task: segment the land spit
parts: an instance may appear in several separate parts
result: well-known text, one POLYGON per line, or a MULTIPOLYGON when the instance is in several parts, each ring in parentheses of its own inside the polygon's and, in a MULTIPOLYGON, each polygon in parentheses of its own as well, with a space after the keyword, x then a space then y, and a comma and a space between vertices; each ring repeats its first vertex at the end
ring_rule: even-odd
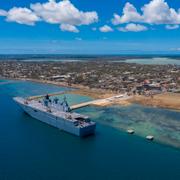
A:
POLYGON ((180 110, 180 93, 165 93, 161 94, 158 94, 153 96, 153 98, 151 97, 141 96, 143 95, 139 96, 140 95, 134 96, 130 99, 128 99, 128 102, 131 103, 136 103, 148 106, 150 106, 164 108, 178 110, 180 110))

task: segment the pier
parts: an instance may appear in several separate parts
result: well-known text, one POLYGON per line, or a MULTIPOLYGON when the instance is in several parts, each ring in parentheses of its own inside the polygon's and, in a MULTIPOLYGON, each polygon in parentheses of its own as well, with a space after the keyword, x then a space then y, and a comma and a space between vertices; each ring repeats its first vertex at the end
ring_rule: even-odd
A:
POLYGON ((130 97, 125 94, 120 94, 122 95, 117 95, 112 97, 101 99, 94 100, 87 102, 82 103, 74 105, 71 106, 70 109, 73 110, 77 109, 91 105, 100 106, 104 106, 115 103, 116 101, 125 100, 129 99, 130 97))
MULTIPOLYGON (((92 105, 97 106, 105 106, 113 104, 117 102, 124 101, 130 98, 132 98, 126 94, 121 94, 119 95, 113 96, 108 98, 100 99, 90 101, 77 104, 71 106, 70 109, 73 110, 81 108, 92 105)), ((51 97, 52 96, 56 96, 70 93, 74 90, 70 90, 68 91, 63 91, 62 93, 62 91, 49 94, 47 94, 51 97)), ((46 96, 47 95, 40 95, 36 96, 32 96, 27 99, 29 100, 35 100, 40 99, 46 96)))

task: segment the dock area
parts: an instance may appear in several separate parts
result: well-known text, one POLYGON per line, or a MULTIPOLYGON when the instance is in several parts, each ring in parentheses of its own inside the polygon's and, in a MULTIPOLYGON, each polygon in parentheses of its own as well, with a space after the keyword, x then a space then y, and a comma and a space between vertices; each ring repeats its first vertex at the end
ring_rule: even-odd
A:
MULTIPOLYGON (((90 101, 77 104, 70 106, 70 109, 73 110, 81 108, 92 105, 97 106, 106 106, 114 104, 120 104, 125 105, 127 104, 126 100, 130 98, 132 98, 126 94, 119 94, 121 95, 116 95, 111 97, 99 99, 94 100, 90 101)), ((52 96, 56 96, 66 94, 73 92, 73 90, 68 90, 70 91, 63 91, 62 93, 62 91, 49 94, 47 94, 51 97, 52 96)), ((29 100, 35 100, 40 99, 46 96, 47 95, 40 95, 36 96, 32 96, 27 99, 29 100)))
POLYGON ((120 101, 124 101, 130 98, 130 96, 128 96, 125 94, 120 94, 122 95, 117 95, 112 97, 101 99, 94 100, 78 104, 74 105, 73 105, 70 107, 72 111, 73 110, 77 109, 91 105, 98 106, 103 106, 110 105, 117 102, 118 100, 118 102, 120 101))

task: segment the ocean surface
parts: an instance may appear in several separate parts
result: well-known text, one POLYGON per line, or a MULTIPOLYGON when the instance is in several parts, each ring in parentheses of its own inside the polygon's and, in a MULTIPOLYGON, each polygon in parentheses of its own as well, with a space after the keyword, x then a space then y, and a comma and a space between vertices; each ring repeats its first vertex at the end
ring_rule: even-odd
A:
MULTIPOLYGON (((149 142, 143 136, 129 135, 123 131, 122 121, 127 121, 127 125, 134 126, 132 120, 134 119, 140 129, 139 131, 144 133, 143 128, 146 129, 144 124, 140 127, 142 119, 152 122, 153 118, 161 119, 160 123, 165 119, 169 119, 169 121, 178 122, 180 116, 178 112, 133 105, 127 108, 114 106, 107 108, 88 107, 77 110, 79 112, 90 115, 91 119, 97 122, 97 129, 95 135, 84 138, 80 138, 66 133, 32 118, 25 114, 17 104, 13 102, 12 97, 17 96, 27 96, 67 90, 69 88, 64 88, 36 83, 19 81, 12 81, 0 80, 0 180, 38 180, 55 179, 70 180, 74 179, 83 180, 113 180, 119 179, 126 180, 180 180, 180 149, 176 148, 156 142, 149 142)), ((72 104, 86 101, 91 99, 89 97, 72 95, 67 95, 68 101, 72 104)), ((179 134, 173 134, 173 137, 179 136, 179 134)), ((166 130, 169 128, 165 126, 166 122, 164 125, 166 130)), ((156 125, 159 124, 154 119, 156 125)), ((168 133, 171 134, 171 129, 168 133)))
POLYGON ((162 57, 158 57, 160 58, 151 58, 135 59, 128 59, 124 61, 127 63, 131 63, 144 64, 148 65, 149 63, 149 65, 153 64, 160 65, 169 65, 167 64, 176 65, 180 65, 180 60, 178 59, 168 58, 162 57))
MULTIPOLYGON (((128 59, 123 60, 116 58, 118 59, 114 60, 110 59, 111 60, 105 59, 100 59, 103 60, 110 62, 117 62, 132 63, 148 65, 180 65, 180 59, 178 60, 179 59, 167 58, 148 58, 130 59, 126 58, 128 59)), ((27 59, 22 61, 29 62, 43 62, 47 61, 52 62, 76 62, 91 61, 95 61, 96 59, 67 59, 63 58, 65 59, 36 59, 37 60, 33 59, 27 59)))

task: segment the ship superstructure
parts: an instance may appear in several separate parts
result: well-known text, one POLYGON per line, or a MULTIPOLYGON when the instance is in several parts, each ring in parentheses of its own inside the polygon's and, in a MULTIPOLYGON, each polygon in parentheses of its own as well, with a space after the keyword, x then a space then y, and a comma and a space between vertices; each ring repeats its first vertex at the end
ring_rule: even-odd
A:
POLYGON ((30 100, 20 97, 15 97, 14 100, 21 106, 24 111, 32 117, 41 121, 57 128, 66 132, 79 136, 86 136, 94 133, 95 131, 96 123, 91 121, 88 116, 87 116, 73 112, 72 113, 65 97, 62 102, 57 98, 52 99, 47 95, 41 100, 30 100))

